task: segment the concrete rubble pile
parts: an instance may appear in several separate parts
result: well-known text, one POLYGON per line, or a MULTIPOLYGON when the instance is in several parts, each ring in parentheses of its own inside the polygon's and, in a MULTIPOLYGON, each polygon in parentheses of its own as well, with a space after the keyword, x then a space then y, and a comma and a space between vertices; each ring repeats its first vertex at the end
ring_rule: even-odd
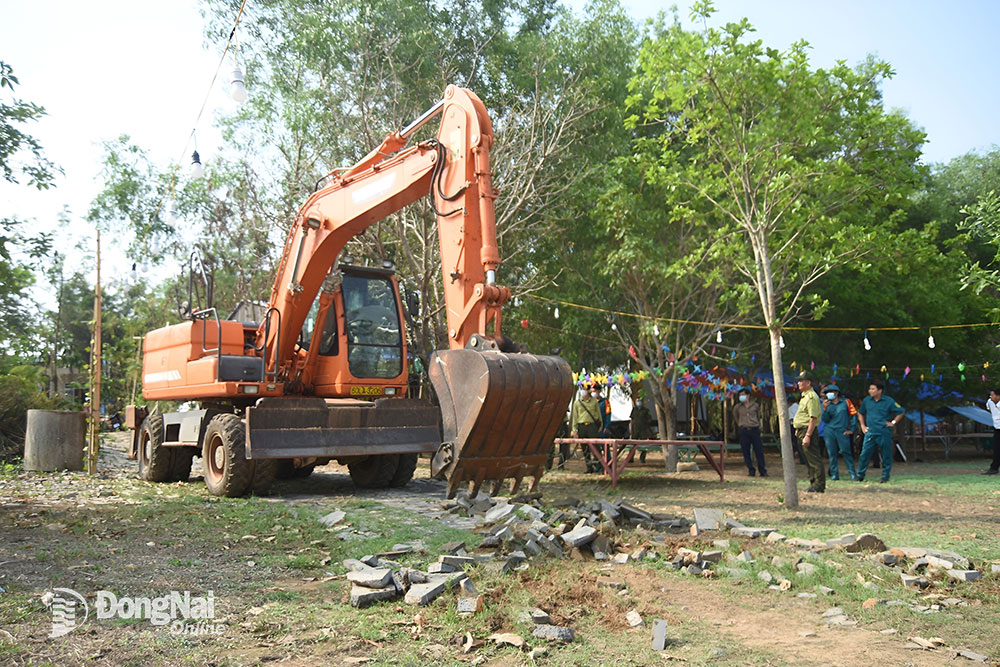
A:
MULTIPOLYGON (((406 567, 394 559, 404 556, 409 558, 422 550, 422 545, 396 545, 392 552, 343 561, 351 587, 350 602, 355 608, 402 597, 407 605, 428 605, 446 591, 457 590, 456 611, 466 616, 484 611, 484 599, 466 572, 474 567, 499 574, 529 569, 532 559, 554 558, 605 561, 611 566, 670 557, 669 567, 692 576, 711 577, 717 573, 734 578, 751 576, 746 566, 756 561, 750 552, 731 553, 731 539, 713 539, 713 548, 703 551, 666 545, 663 533, 688 534, 706 539, 727 531, 729 537, 783 544, 795 550, 793 558, 774 557, 770 562, 777 575, 765 568, 755 575, 774 591, 790 591, 796 586, 779 572, 794 569, 792 576, 801 585, 815 576, 822 551, 843 550, 849 557, 866 558, 898 574, 903 585, 927 589, 937 579, 944 581, 974 581, 982 576, 968 559, 949 551, 903 547, 889 548, 874 534, 847 535, 825 541, 789 538, 770 528, 747 527, 717 509, 695 508, 692 520, 648 512, 621 500, 584 502, 573 498, 555 502, 549 510, 540 507, 540 494, 498 499, 481 493, 474 497, 460 492, 456 498, 443 504, 446 511, 478 519, 484 537, 478 546, 469 550, 464 542, 447 544, 433 562, 418 562, 406 567), (618 538, 623 527, 653 532, 639 545, 628 544, 618 538)), ((553 624, 547 613, 538 608, 522 610, 518 619, 533 623, 534 636, 560 642, 572 642, 574 629, 553 624)), ((927 605, 914 605, 898 600, 870 600, 876 604, 908 605, 915 611, 928 613, 952 606, 965 606, 965 601, 931 593, 927 605)), ((823 614, 823 621, 832 626, 857 624, 836 606, 823 614)), ((665 623, 658 619, 653 622, 653 648, 660 651, 666 645, 665 623)), ((597 579, 597 586, 625 593, 626 583, 604 574, 597 579)), ((813 591, 796 592, 800 598, 834 594, 835 590, 818 584, 813 591)), ((630 612, 628 623, 633 627, 645 624, 637 612, 630 612)), ((993 574, 1000 574, 1000 565, 993 564, 993 574)), ((865 585, 877 591, 877 586, 868 581, 865 585)))
MULTIPOLYGON (((617 539, 622 528, 639 527, 652 531, 686 533, 691 525, 689 519, 647 512, 620 500, 613 502, 603 500, 587 503, 571 498, 556 503, 548 510, 541 508, 538 494, 509 499, 491 497, 481 493, 474 497, 460 492, 455 500, 444 503, 447 510, 479 519, 484 537, 478 547, 469 550, 464 542, 447 544, 433 562, 404 566, 395 558, 410 557, 419 552, 421 545, 396 545, 392 552, 343 561, 351 587, 350 602, 354 607, 364 607, 381 601, 402 598, 406 604, 427 605, 447 591, 458 589, 456 607, 459 614, 474 614, 483 611, 484 600, 465 570, 477 567, 500 574, 528 569, 534 558, 563 558, 605 561, 622 564, 635 561, 657 559, 654 536, 646 546, 631 548, 617 539)), ((573 629, 554 625, 544 610, 534 609, 521 614, 521 620, 530 619, 534 625, 534 636, 560 642, 572 642, 574 637, 573 629)))

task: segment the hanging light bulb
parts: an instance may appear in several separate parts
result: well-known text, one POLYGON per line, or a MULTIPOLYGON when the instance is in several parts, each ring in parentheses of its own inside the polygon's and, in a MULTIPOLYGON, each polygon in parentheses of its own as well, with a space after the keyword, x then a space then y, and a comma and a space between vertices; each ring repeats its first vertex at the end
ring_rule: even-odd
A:
POLYGON ((785 343, 783 337, 784 336, 779 335, 779 347, 783 349, 784 347, 785 349, 785 343))
POLYGON ((617 331, 617 327, 616 323, 612 322, 611 326, 611 330, 613 331, 617 331))
POLYGON ((136 284, 138 280, 138 276, 137 267, 135 261, 132 264, 131 270, 129 274, 129 280, 130 284, 136 284))
POLYGON ((716 342, 721 344, 723 341, 721 329, 720 328, 717 332, 716 338, 716 342))
POLYGON ((660 334, 660 330, 658 326, 658 323, 654 323, 654 333, 657 338, 660 334))
POLYGON ((554 317, 555 319, 559 319, 560 315, 559 314, 559 309, 557 305, 554 310, 554 317))
POLYGON ((171 199, 168 205, 166 210, 165 221, 170 224, 175 223, 178 219, 178 208, 177 204, 175 200, 171 199))
POLYGON ((234 68, 232 72, 231 91, 230 91, 232 99, 238 103, 243 103, 247 98, 247 92, 244 84, 242 71, 238 64, 234 64, 234 68))
POLYGON ((190 176, 195 179, 203 178, 205 173, 204 168, 200 160, 200 156, 197 150, 194 150, 192 154, 192 161, 190 169, 190 176))
POLYGON ((933 349, 936 346, 935 341, 933 335, 929 335, 927 343, 929 348, 933 349))
POLYGON ((520 301, 519 297, 515 297, 514 300, 514 306, 516 307, 520 306, 520 301))

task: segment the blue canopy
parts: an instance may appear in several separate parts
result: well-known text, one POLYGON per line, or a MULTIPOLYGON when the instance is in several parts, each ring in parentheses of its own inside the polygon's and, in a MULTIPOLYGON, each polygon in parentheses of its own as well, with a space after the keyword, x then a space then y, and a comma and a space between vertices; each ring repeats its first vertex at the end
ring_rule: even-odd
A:
MULTIPOLYGON (((921 424, 921 415, 920 411, 914 410, 909 410, 904 415, 911 421, 917 424, 921 424)), ((926 425, 931 425, 942 421, 941 419, 932 415, 927 413, 923 413, 923 423, 926 425)))
POLYGON ((993 423, 991 415, 987 410, 981 408, 964 406, 960 407, 948 406, 950 410, 966 418, 989 427, 993 429, 993 423))

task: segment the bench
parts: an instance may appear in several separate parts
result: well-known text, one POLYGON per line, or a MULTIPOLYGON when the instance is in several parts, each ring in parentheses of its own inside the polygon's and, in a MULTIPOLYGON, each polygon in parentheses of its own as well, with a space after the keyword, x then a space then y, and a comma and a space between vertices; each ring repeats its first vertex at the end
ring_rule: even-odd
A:
POLYGON ((728 445, 720 441, 698 440, 636 440, 605 438, 556 438, 555 444, 583 445, 588 447, 604 469, 604 473, 611 475, 613 488, 616 488, 618 479, 627 466, 631 463, 637 450, 642 452, 642 448, 659 449, 665 444, 698 451, 705 457, 719 475, 720 481, 724 481, 724 460, 723 449, 728 445), (718 461, 709 448, 716 445, 721 449, 718 461))

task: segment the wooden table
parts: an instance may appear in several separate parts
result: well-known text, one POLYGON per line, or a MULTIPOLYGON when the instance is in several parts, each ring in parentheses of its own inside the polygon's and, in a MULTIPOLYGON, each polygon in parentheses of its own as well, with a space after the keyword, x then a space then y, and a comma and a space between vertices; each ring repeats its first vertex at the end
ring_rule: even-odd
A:
POLYGON ((557 444, 586 445, 601 464, 604 472, 612 478, 612 487, 616 488, 618 479, 634 458, 636 450, 641 446, 660 446, 665 445, 688 446, 696 446, 706 458, 719 475, 720 481, 724 481, 724 451, 725 443, 721 441, 699 440, 644 440, 601 438, 559 438, 553 441, 557 444), (709 446, 720 446, 720 455, 718 461, 710 451, 709 446))

